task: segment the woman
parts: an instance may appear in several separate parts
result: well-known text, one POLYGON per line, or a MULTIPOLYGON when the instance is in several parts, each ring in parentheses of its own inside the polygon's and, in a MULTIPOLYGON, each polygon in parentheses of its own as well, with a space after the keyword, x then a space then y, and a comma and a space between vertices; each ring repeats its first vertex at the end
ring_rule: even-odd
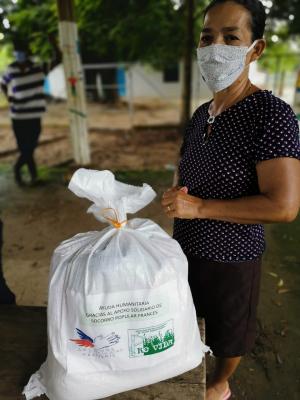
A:
POLYGON ((264 31, 266 15, 260 0, 213 0, 205 10, 204 24, 197 53, 199 66, 204 80, 213 92, 213 100, 200 106, 195 112, 187 128, 181 150, 181 158, 178 170, 178 179, 174 186, 163 194, 162 205, 168 217, 174 218, 174 237, 180 244, 187 257, 189 265, 189 280, 198 316, 206 318, 206 339, 216 358, 216 366, 211 382, 207 385, 206 400, 225 400, 231 396, 228 380, 238 366, 242 356, 253 347, 255 336, 255 326, 261 267, 261 258, 265 248, 263 224, 268 223, 293 221, 297 216, 300 200, 300 155, 299 130, 296 117, 289 105, 266 90, 261 90, 249 81, 249 64, 259 58, 265 49, 264 31))

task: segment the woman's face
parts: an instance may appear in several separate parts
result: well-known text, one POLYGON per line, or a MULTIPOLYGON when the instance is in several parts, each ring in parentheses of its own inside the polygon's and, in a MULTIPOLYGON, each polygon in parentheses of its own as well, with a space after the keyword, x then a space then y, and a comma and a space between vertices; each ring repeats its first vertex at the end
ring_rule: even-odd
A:
POLYGON ((199 47, 204 47, 213 44, 218 44, 240 46, 250 46, 252 42, 251 20, 251 16, 247 9, 236 3, 230 1, 217 5, 210 9, 206 15, 204 21, 204 26, 200 36, 199 47))

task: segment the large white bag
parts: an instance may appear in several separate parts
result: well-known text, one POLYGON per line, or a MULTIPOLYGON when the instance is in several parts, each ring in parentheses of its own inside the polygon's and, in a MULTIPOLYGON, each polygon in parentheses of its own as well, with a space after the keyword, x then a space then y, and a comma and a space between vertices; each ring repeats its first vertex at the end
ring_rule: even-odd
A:
POLYGON ((51 400, 93 400, 154 383, 183 373, 199 365, 208 348, 201 342, 193 303, 187 279, 187 260, 178 243, 151 220, 136 218, 126 222, 126 214, 136 212, 148 204, 156 196, 149 184, 137 187, 117 182, 111 172, 80 169, 75 172, 69 185, 70 190, 80 197, 86 197, 94 203, 89 209, 100 221, 110 221, 110 226, 101 231, 83 233, 63 242, 55 251, 52 260, 49 289, 48 318, 48 356, 46 361, 32 377, 24 390, 27 400, 45 393, 51 400))

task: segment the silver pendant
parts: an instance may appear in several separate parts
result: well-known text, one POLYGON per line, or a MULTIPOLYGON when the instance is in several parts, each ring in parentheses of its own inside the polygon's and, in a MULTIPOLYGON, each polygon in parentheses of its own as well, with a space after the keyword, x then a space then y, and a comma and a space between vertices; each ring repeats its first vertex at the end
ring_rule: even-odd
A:
POLYGON ((213 115, 209 116, 209 119, 208 117, 207 123, 211 124, 214 123, 215 119, 215 116, 211 116, 213 115))

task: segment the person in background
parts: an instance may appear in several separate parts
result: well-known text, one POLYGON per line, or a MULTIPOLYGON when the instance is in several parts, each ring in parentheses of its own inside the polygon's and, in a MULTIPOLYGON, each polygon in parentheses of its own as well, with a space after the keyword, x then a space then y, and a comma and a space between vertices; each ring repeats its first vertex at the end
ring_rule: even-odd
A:
POLYGON ((200 71, 206 83, 214 94, 212 100, 201 105, 194 113, 185 133, 178 170, 173 187, 165 192, 162 199, 163 209, 169 218, 175 218, 173 237, 178 241, 187 257, 189 268, 189 281, 198 317, 205 317, 206 341, 215 355, 215 370, 207 386, 206 400, 225 400, 231 397, 229 381, 244 355, 253 349, 256 335, 256 311, 258 303, 262 256, 265 249, 264 224, 293 221, 297 217, 300 201, 300 150, 298 121, 291 107, 285 102, 267 90, 260 89, 249 80, 249 64, 261 57, 266 45, 264 34, 266 15, 264 7, 259 0, 213 0, 204 11, 204 23, 197 52, 200 71))
POLYGON ((41 120, 42 116, 46 110, 46 102, 43 88, 45 76, 56 66, 61 62, 62 58, 61 52, 56 43, 53 37, 49 35, 49 40, 53 47, 54 51, 54 60, 50 63, 37 64, 30 59, 28 44, 20 41, 15 41, 14 46, 14 53, 15 61, 9 65, 1 80, 1 88, 6 96, 10 106, 10 115, 18 149, 20 154, 14 167, 14 175, 16 183, 21 186, 25 185, 22 176, 22 166, 27 165, 31 178, 31 184, 37 184, 37 169, 34 157, 34 152, 38 144, 39 138, 41 131, 41 120))
POLYGON ((10 305, 14 305, 16 302, 14 293, 9 289, 7 285, 3 274, 2 263, 2 256, 3 236, 3 223, 1 219, 0 220, 0 305, 4 305, 5 304, 10 305))

